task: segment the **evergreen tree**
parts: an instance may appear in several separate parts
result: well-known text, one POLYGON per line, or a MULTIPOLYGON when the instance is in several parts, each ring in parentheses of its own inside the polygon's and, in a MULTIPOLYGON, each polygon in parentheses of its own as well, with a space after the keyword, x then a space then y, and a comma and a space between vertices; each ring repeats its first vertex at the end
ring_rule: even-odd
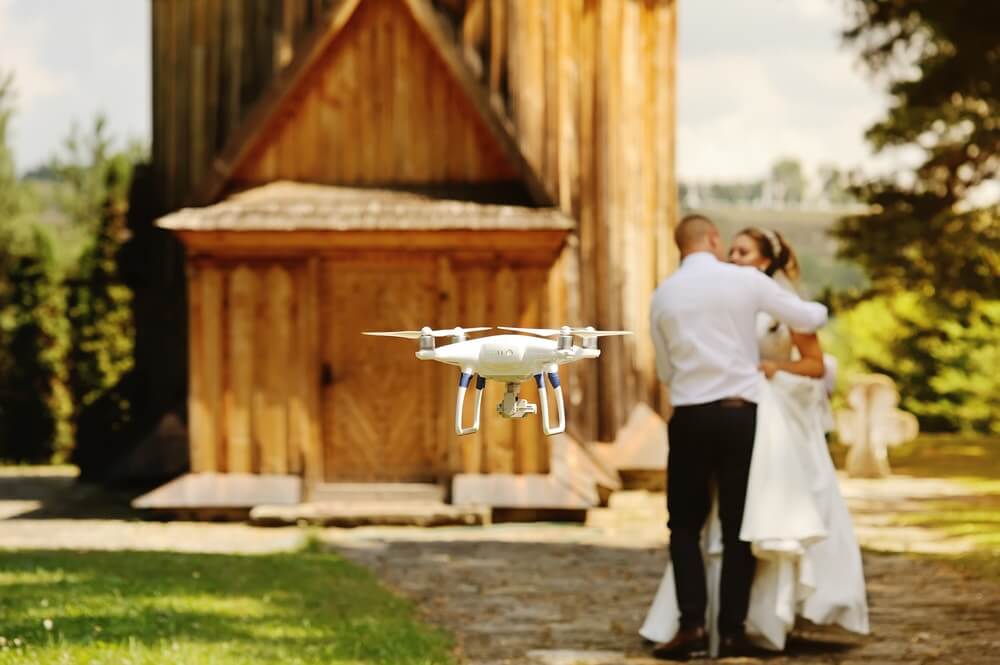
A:
POLYGON ((76 274, 70 283, 68 314, 71 327, 70 386, 73 395, 77 419, 103 397, 101 404, 103 426, 112 431, 119 430, 128 419, 128 404, 125 396, 109 394, 132 365, 133 331, 130 306, 131 293, 118 279, 116 256, 126 236, 125 219, 128 182, 132 165, 127 155, 118 152, 99 167, 106 173, 102 189, 106 194, 91 243, 84 251, 76 274))
POLYGON ((981 296, 998 298, 997 277, 1000 273, 1000 207, 987 188, 996 186, 1000 163, 1000 11, 1000 3, 971 0, 936 2, 929 0, 849 0, 853 25, 844 34, 872 73, 886 81, 893 103, 886 116, 868 130, 867 139, 877 151, 905 148, 922 156, 922 163, 913 171, 870 180, 855 188, 859 199, 870 206, 871 213, 843 219, 835 232, 842 241, 842 255, 865 266, 877 291, 889 293, 902 289, 916 289, 947 309, 969 314, 971 301, 981 296))
POLYGON ((35 229, 27 246, 14 250, 9 273, 10 288, 7 318, 10 362, 3 376, 3 433, 0 439, 0 458, 34 462, 48 462, 57 452, 62 457, 66 452, 60 444, 67 440, 62 426, 70 406, 64 386, 66 339, 63 294, 55 275, 51 243, 41 230, 35 229))

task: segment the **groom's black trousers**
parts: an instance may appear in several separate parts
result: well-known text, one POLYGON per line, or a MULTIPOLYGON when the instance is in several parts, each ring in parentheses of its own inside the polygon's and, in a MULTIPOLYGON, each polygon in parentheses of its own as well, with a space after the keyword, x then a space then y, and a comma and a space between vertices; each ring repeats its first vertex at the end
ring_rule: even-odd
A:
POLYGON ((707 404, 676 407, 669 423, 669 447, 667 481, 671 560, 674 567, 676 592, 683 628, 704 625, 707 602, 705 569, 700 546, 700 536, 711 506, 711 482, 714 477, 718 493, 724 545, 718 630, 723 636, 743 633, 755 563, 749 544, 739 540, 756 424, 756 405, 740 400, 723 400, 707 404))

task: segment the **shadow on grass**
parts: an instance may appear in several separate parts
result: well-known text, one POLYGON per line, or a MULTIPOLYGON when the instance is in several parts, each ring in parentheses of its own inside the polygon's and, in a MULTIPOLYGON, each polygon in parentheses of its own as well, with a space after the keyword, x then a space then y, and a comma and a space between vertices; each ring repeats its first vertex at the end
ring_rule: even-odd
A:
POLYGON ((132 552, 0 552, 0 616, 4 617, 0 634, 42 648, 51 643, 68 652, 100 645, 140 645, 155 651, 175 642, 234 653, 239 660, 218 662, 289 661, 308 663, 339 659, 363 662, 423 663, 448 662, 448 641, 442 633, 418 623, 411 605, 385 591, 368 572, 330 554, 296 553, 246 556, 132 552))

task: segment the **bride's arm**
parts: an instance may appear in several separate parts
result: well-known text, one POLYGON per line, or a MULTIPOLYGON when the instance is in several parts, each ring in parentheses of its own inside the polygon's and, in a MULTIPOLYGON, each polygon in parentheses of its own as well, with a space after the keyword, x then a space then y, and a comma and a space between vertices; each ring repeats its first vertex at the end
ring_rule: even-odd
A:
POLYGON ((762 361, 759 367, 764 371, 768 378, 772 377, 777 370, 815 378, 821 378, 825 371, 823 356, 819 340, 815 333, 799 333, 791 331, 791 340, 800 353, 800 360, 762 361))

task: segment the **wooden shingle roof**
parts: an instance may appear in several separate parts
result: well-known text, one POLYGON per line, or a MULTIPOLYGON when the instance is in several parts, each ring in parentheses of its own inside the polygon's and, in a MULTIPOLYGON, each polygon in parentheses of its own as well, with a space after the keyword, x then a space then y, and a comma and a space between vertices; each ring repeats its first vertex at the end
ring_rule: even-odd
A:
POLYGON ((574 229, 575 221, 557 209, 483 203, 434 197, 418 193, 394 190, 329 186, 280 181, 238 193, 219 203, 201 208, 185 208, 161 218, 156 224, 162 228, 177 231, 296 231, 300 230, 363 231, 490 231, 568 231, 574 229))

